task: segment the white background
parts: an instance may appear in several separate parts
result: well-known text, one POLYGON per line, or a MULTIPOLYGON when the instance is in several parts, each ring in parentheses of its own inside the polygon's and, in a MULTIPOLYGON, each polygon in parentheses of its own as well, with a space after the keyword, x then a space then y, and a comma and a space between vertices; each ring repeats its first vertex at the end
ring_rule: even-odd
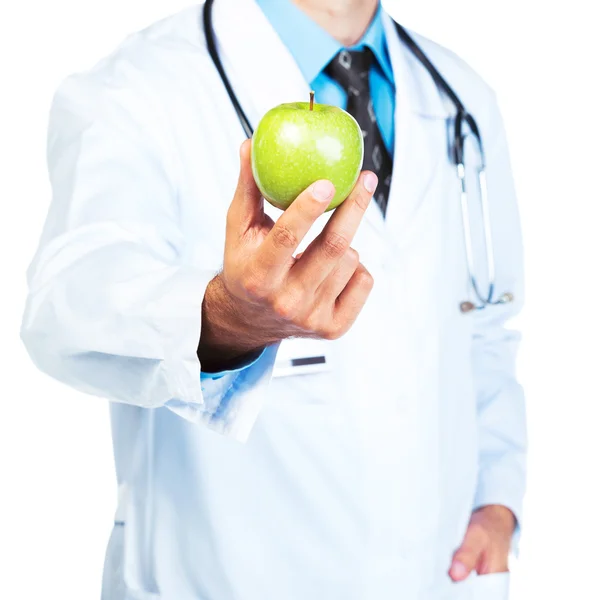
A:
MULTIPOLYGON (((598 305, 600 134, 598 21, 589 0, 452 0, 389 0, 388 8, 399 21, 451 48, 473 65, 496 89, 504 112, 519 194, 525 238, 528 290, 527 307, 518 323, 526 334, 518 368, 528 393, 531 451, 526 523, 520 560, 514 566, 512 600, 555 597, 582 600, 599 597, 597 575, 600 558, 600 456, 598 372, 600 323, 598 305)), ((0 13, 0 199, 3 211, 0 220, 0 371, 2 379, 0 426, 0 597, 12 600, 53 597, 69 600, 99 598, 102 563, 116 499, 107 408, 104 401, 83 397, 34 371, 17 336, 26 292, 24 273, 36 245, 50 195, 45 168, 45 134, 50 97, 60 80, 70 72, 88 67, 111 50, 127 34, 187 5, 180 0, 32 0, 4 5, 0 13)))

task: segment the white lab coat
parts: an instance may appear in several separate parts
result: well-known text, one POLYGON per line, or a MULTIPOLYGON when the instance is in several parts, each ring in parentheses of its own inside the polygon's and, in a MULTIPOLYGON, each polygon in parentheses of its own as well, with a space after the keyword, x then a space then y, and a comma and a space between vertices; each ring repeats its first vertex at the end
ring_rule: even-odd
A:
MULTIPOLYGON (((385 25, 397 89, 394 175, 386 221, 373 203, 353 243, 376 284, 354 328, 339 341, 318 343, 307 352, 327 355, 326 369, 300 375, 274 367, 278 347, 271 348, 250 369, 201 384, 197 348, 204 288, 221 267, 226 213, 236 185, 242 129, 205 48, 197 6, 135 34, 92 70, 66 79, 54 99, 49 132, 49 162, 53 199, 40 247, 30 270, 30 293, 21 334, 37 367, 81 391, 110 399, 119 493, 115 527, 107 553, 103 598, 107 600, 500 600, 507 597, 508 575, 480 576, 455 585, 446 577, 451 555, 461 541, 472 508, 489 502, 508 505, 520 520, 524 481, 524 400, 513 370, 517 337, 504 324, 521 307, 523 296, 519 223, 504 133, 493 93, 458 57, 423 38, 417 39, 478 119, 486 146, 499 291, 512 291, 516 302, 464 315, 458 305, 469 296, 456 174, 447 157, 447 105, 426 72, 400 43, 388 16, 385 25)), ((221 55, 242 104, 254 125, 272 105, 307 98, 309 89, 296 64, 258 7, 250 0, 218 0, 213 14, 221 55)), ((302 341, 284 341, 279 354, 302 355, 302 341)), ((476 255, 483 256, 480 220, 473 211, 476 255)), ((310 233, 314 238, 328 217, 322 217, 310 233)))

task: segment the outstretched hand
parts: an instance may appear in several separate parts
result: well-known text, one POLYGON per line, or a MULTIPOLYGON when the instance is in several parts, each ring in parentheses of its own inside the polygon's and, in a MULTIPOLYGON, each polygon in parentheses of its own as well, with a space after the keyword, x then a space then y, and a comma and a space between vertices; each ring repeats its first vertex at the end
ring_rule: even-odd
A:
POLYGON ((310 243, 301 256, 294 256, 299 245, 317 219, 324 213, 335 193, 334 185, 328 180, 317 181, 299 195, 275 223, 264 213, 263 200, 253 178, 250 162, 251 141, 245 141, 241 148, 240 174, 237 189, 228 212, 223 271, 208 286, 204 300, 201 338, 198 352, 203 369, 219 370, 229 361, 287 337, 338 338, 350 328, 364 305, 373 285, 372 277, 360 262, 358 254, 350 245, 376 188, 377 178, 373 172, 363 172, 350 195, 331 217, 318 237, 310 243))

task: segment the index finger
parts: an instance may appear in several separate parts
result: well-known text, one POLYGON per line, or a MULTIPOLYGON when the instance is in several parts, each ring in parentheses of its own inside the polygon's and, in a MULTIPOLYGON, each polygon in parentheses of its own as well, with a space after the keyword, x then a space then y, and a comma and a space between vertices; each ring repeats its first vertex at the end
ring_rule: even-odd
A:
POLYGON ((318 286, 329 274, 350 246, 355 234, 375 191, 377 184, 377 178, 374 173, 367 171, 361 174, 358 181, 350 195, 337 209, 317 238, 310 244, 299 261, 294 266, 294 272, 301 279, 313 286, 318 286))
POLYGON ((311 185, 297 197, 278 219, 258 250, 257 256, 258 262, 268 269, 281 269, 290 263, 290 259, 302 240, 318 217, 322 215, 335 194, 335 188, 329 180, 319 180, 311 185))

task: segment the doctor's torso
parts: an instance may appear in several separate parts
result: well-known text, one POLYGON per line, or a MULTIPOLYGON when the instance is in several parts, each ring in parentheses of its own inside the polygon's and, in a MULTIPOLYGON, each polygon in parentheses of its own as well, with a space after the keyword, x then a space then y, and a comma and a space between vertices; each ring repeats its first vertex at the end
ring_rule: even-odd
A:
MULTIPOLYGON (((370 297, 352 329, 337 341, 313 341, 308 351, 302 340, 284 340, 279 353, 287 357, 324 356, 326 361, 312 370, 297 371, 277 365, 247 443, 241 444, 184 418, 167 408, 146 408, 114 403, 111 412, 120 500, 104 573, 103 600, 318 600, 465 600, 494 599, 473 580, 452 586, 446 574, 451 554, 459 544, 473 505, 478 471, 476 390, 472 370, 473 315, 463 315, 458 308, 469 290, 456 177, 447 152, 447 108, 430 78, 404 51, 387 16, 383 16, 396 86, 393 180, 385 219, 372 201, 352 244, 376 282, 370 297)), ((127 139, 137 139, 176 201, 178 230, 163 238, 177 239, 181 262, 193 270, 217 272, 222 268, 226 216, 235 188, 244 133, 202 40, 201 10, 195 6, 132 37, 90 73, 82 74, 134 115, 127 139)), ((224 65, 253 126, 270 107, 307 97, 309 88, 293 59, 256 5, 244 0, 222 0, 215 4, 214 24, 224 65)), ((489 102, 491 92, 453 56, 432 44, 427 48, 458 87, 466 87, 475 112, 489 102)), ((300 250, 319 233, 330 214, 319 218, 300 250)), ((153 189, 140 178, 140 196, 152 197, 153 189)), ((157 239, 163 239, 158 212, 152 219, 157 239)), ((268 205, 265 210, 275 219, 281 212, 268 205)), ((122 165, 110 166, 116 179, 122 165)))
MULTIPOLYGON (((243 446, 189 423, 163 408, 152 412, 114 405, 115 432, 129 441, 117 445, 117 459, 130 468, 122 470, 124 536, 135 567, 127 574, 133 587, 149 591, 162 570, 180 573, 169 581, 168 597, 189 598, 392 598, 394 589, 405 590, 407 598, 433 598, 435 593, 451 594, 444 571, 469 516, 476 478, 475 411, 470 369, 470 320, 457 310, 465 292, 465 269, 454 174, 447 160, 445 119, 437 117, 422 118, 402 108, 405 100, 400 96, 397 118, 394 174, 386 220, 373 202, 353 243, 376 282, 370 299, 350 332, 340 340, 316 342, 311 349, 327 357, 326 368, 312 373, 275 375, 263 409, 248 442, 243 446)), ((238 148, 244 136, 220 81, 201 50, 183 47, 165 48, 151 40, 147 60, 159 62, 151 101, 139 110, 155 111, 156 130, 176 191, 188 262, 218 272, 222 264, 226 213, 238 177, 238 148)), ((284 63, 242 74, 234 62, 230 73, 242 102, 256 124, 266 100, 253 96, 253 89, 262 87, 261 73, 271 80, 284 63)), ((299 78, 267 103, 304 97, 307 84, 299 78)), ((328 217, 323 216, 304 242, 316 237, 328 217)), ((300 341, 284 341, 291 356, 300 341)), ((280 212, 267 206, 274 219, 280 212)))

